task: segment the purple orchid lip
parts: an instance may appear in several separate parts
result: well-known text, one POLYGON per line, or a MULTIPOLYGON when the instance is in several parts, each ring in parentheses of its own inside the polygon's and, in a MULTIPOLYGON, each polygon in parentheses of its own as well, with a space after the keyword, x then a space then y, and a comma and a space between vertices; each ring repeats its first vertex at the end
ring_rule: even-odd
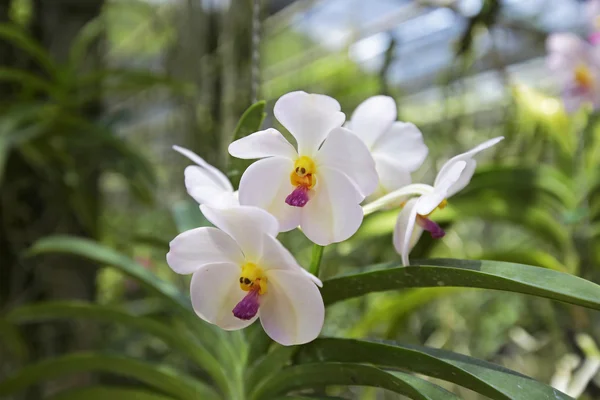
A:
POLYGON ((425 217, 417 216, 417 222, 422 228, 430 233, 433 239, 439 239, 445 236, 445 231, 436 223, 425 217))
POLYGON ((257 313, 259 308, 259 295, 258 290, 250 290, 246 296, 236 305, 232 311, 235 317, 244 320, 249 320, 253 318, 257 313))
POLYGON ((600 42, 600 32, 592 32, 588 37, 588 41, 593 45, 599 44, 600 42))
POLYGON ((297 186, 290 195, 286 197, 285 201, 288 205, 296 207, 304 207, 309 200, 308 191, 310 190, 305 186, 297 186))

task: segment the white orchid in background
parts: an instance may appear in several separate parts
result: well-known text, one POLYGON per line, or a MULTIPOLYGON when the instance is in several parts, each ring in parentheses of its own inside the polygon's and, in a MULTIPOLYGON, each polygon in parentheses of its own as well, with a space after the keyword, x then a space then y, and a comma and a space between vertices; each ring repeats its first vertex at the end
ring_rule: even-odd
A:
POLYGON ((474 173, 476 166, 475 155, 501 141, 504 137, 497 137, 481 144, 467 152, 456 156, 447 161, 441 168, 436 178, 433 186, 419 184, 408 186, 399 190, 409 193, 417 194, 421 196, 409 199, 399 214, 394 231, 393 238, 394 247, 402 257, 403 266, 409 265, 409 253, 424 231, 428 231, 434 239, 443 237, 445 233, 439 225, 428 218, 436 209, 445 207, 448 199, 468 185, 474 173))
POLYGON ((594 46, 571 33, 557 33, 549 36, 546 43, 548 54, 547 63, 562 89, 562 95, 565 108, 567 112, 577 111, 582 105, 591 104, 595 110, 600 106, 600 47, 594 46))
POLYGON ((325 245, 346 240, 358 230, 364 216, 359 203, 377 188, 378 180, 374 162, 367 148, 360 139, 347 129, 342 128, 345 118, 337 101, 329 96, 299 92, 292 92, 281 97, 274 106, 274 114, 281 124, 288 129, 297 141, 297 150, 275 128, 259 131, 232 143, 229 147, 230 154, 236 157, 246 159, 262 158, 250 166, 242 176, 239 189, 240 204, 260 207, 275 216, 279 222, 281 232, 288 231, 300 226, 307 237, 316 244, 325 245))
POLYGON ((199 317, 226 330, 236 330, 246 327, 259 318, 266 333, 274 340, 284 345, 302 344, 314 340, 320 333, 324 320, 324 302, 317 287, 321 282, 298 265, 295 259, 274 237, 278 232, 277 220, 261 208, 244 206, 225 208, 212 207, 205 204, 199 207, 207 219, 218 228, 204 227, 191 230, 178 235, 170 244, 167 262, 174 271, 181 274, 193 274, 190 289, 193 308, 199 317))
POLYGON ((586 18, 588 22, 589 33, 588 38, 589 42, 595 45, 600 44, 600 0, 589 0, 585 6, 585 10, 586 18))
POLYGON ((221 207, 239 206, 237 194, 234 190, 232 185, 226 175, 193 152, 187 149, 177 146, 172 148, 198 165, 186 167, 184 172, 185 180, 185 185, 189 195, 193 197, 199 204, 204 204, 221 207))
POLYGON ((422 134, 414 124, 397 121, 397 109, 395 101, 389 96, 378 95, 370 98, 361 103, 355 110, 346 126, 362 140, 370 151, 374 159, 379 180, 379 188, 371 197, 375 198, 398 189, 411 183, 411 173, 418 169, 427 157, 428 149, 423 140, 422 134))

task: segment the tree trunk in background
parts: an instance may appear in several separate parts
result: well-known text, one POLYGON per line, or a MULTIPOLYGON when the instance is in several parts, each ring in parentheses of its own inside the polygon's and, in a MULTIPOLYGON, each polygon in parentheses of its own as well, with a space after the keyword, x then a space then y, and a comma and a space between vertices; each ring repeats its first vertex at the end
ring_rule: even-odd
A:
POLYGON ((238 119, 250 104, 250 87, 252 8, 252 0, 242 0, 231 2, 228 9, 202 7, 201 0, 188 0, 181 8, 181 15, 177 16, 178 36, 167 56, 167 69, 170 75, 179 79, 196 83, 195 97, 182 99, 178 107, 183 114, 185 138, 179 143, 192 149, 208 161, 223 169, 227 158, 227 147, 238 119))
MULTIPOLYGON (((27 302, 66 299, 76 299, 90 301, 95 299, 95 267, 80 259, 64 256, 52 256, 27 259, 21 258, 22 252, 38 239, 51 234, 66 234, 93 238, 97 236, 98 206, 98 174, 93 174, 79 190, 86 192, 85 198, 96 200, 96 204, 86 204, 93 219, 92 226, 82 223, 68 201, 66 188, 39 171, 34 170, 18 152, 14 151, 9 154, 3 178, 0 182, 0 252, 2 265, 0 276, 0 307, 11 308, 27 302)), ((65 61, 74 38, 83 26, 100 14, 104 0, 34 0, 32 19, 29 26, 32 33, 57 62, 65 61)), ((24 331, 33 359, 45 358, 89 348, 96 336, 92 325, 73 322, 34 324, 24 331)), ((91 374, 81 375, 55 380, 25 394, 26 399, 39 399, 57 391, 90 383, 91 374)), ((3 66, 22 68, 23 64, 13 55, 15 50, 5 43, 0 43, 0 60, 3 66)), ((79 113, 90 119, 94 119, 102 112, 100 103, 88 106, 79 113)), ((97 66, 101 60, 100 43, 95 43, 90 49, 87 59, 97 66)), ((0 0, 0 21, 5 17, 10 1, 0 0)), ((0 101, 5 103, 10 92, 2 89, 3 97, 0 101)), ((28 70, 38 72, 37 67, 30 63, 28 70)), ((87 161, 72 155, 79 163, 87 161)))

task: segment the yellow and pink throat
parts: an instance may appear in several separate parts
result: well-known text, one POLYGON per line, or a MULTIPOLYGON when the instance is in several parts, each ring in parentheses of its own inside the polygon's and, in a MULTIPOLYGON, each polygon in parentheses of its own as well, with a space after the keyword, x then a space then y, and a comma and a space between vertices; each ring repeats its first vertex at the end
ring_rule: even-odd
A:
POLYGON ((417 214, 416 222, 424 230, 428 231, 433 239, 439 239, 445 236, 445 231, 436 223, 428 218, 436 210, 445 208, 447 204, 447 200, 444 199, 430 214, 424 215, 417 214))
POLYGON ((304 207, 310 199, 310 190, 316 185, 316 164, 310 157, 302 156, 295 161, 293 170, 290 175, 290 182, 296 188, 286 197, 285 201, 288 205, 296 207, 304 207))
POLYGON ((245 263, 242 267, 242 269, 239 280, 240 289, 249 293, 234 307, 232 311, 235 317, 244 320, 251 320, 257 313, 260 306, 260 296, 267 293, 267 286, 268 280, 262 269, 253 263, 245 263))
POLYGON ((575 69, 573 73, 574 75, 574 80, 578 88, 585 90, 588 90, 594 87, 595 81, 594 77, 588 65, 581 63, 575 69))

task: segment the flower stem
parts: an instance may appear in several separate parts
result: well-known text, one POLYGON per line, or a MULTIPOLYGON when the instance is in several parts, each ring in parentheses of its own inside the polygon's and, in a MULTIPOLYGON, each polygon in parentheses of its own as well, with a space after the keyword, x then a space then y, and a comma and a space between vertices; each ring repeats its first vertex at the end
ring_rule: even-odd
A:
POLYGON ((416 195, 422 195, 430 193, 434 189, 429 185, 421 184, 410 184, 385 195, 374 201, 363 206, 363 212, 365 216, 375 212, 383 208, 395 205, 399 201, 404 198, 416 195))
POLYGON ((320 246, 320 245, 315 244, 313 245, 311 261, 309 269, 309 272, 316 276, 317 277, 319 276, 320 268, 320 264, 321 262, 324 249, 324 246, 320 246))

